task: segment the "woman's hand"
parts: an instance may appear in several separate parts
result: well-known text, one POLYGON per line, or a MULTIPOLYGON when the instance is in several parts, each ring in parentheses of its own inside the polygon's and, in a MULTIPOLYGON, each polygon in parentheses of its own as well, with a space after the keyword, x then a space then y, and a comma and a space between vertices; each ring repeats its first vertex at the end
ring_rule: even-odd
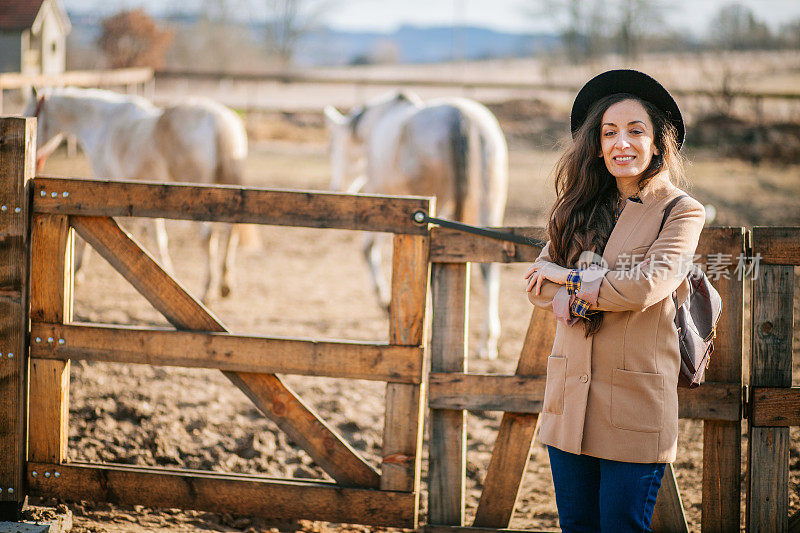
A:
POLYGON ((558 284, 565 285, 569 269, 558 265, 549 261, 541 260, 532 264, 526 273, 524 277, 527 281, 527 286, 526 291, 530 293, 533 289, 536 296, 540 294, 542 280, 546 279, 558 284))

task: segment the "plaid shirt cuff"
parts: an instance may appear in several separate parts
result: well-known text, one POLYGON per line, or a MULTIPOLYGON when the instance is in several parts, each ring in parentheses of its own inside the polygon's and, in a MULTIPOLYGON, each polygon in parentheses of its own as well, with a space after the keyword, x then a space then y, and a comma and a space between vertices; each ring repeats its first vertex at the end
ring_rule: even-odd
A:
POLYGON ((566 282, 566 286, 567 290, 570 295, 574 295, 580 291, 581 283, 580 269, 571 269, 567 275, 566 282))
POLYGON ((566 288, 569 294, 574 297, 570 304, 570 316, 586 318, 587 316, 598 312, 598 311, 590 309, 590 302, 576 296, 581 291, 581 275, 582 269, 573 269, 568 273, 566 283, 566 288))
POLYGON ((581 317, 585 318, 589 315, 597 313, 598 311, 589 309, 590 304, 586 301, 582 299, 575 297, 571 304, 570 309, 570 314, 573 316, 581 317))

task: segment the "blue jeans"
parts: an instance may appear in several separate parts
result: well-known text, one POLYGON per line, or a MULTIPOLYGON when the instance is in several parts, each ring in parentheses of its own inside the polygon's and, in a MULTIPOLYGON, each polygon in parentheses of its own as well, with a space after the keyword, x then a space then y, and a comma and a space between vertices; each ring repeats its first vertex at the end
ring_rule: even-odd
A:
POLYGON ((653 512, 665 467, 665 463, 644 464, 615 461, 568 453, 548 445, 549 454, 560 524, 563 533, 604 532, 649 532, 653 512))

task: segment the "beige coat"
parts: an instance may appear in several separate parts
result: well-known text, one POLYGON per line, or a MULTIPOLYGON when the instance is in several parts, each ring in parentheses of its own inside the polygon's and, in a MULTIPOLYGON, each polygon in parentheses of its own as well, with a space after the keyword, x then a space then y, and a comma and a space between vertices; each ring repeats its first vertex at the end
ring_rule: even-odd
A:
MULTIPOLYGON (((696 249, 705 218, 703 205, 691 198, 683 198, 673 208, 659 236, 658 231, 665 207, 672 198, 685 193, 670 183, 665 172, 650 181, 640 193, 641 204, 628 201, 609 238, 603 255, 608 271, 591 283, 582 282, 581 293, 587 292, 589 300, 597 299, 592 308, 606 311, 601 327, 595 335, 585 338, 582 320, 571 326, 558 320, 555 340, 547 364, 547 381, 539 428, 539 441, 571 453, 580 453, 607 459, 640 463, 671 462, 676 458, 678 415, 677 385, 680 357, 674 318, 676 310, 671 295, 677 289, 680 303, 689 291, 685 275, 696 249), (645 253, 651 260, 641 265, 645 253)), ((563 285, 544 280, 540 295, 528 294, 532 304, 552 311, 554 296, 558 302, 565 289, 563 285)), ((549 260, 548 245, 538 258, 549 260)))

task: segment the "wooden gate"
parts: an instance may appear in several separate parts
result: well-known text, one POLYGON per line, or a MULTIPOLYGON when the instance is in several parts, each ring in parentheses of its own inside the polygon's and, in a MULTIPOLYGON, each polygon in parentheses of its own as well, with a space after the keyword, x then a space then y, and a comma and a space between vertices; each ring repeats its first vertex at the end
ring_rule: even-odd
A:
MULTIPOLYGON (((504 411, 472 528, 508 528, 535 435, 538 416, 542 406, 547 359, 555 336, 555 324, 551 314, 534 308, 515 375, 483 375, 466 373, 467 359, 464 336, 467 320, 468 262, 531 262, 538 256, 538 249, 436 227, 431 233, 431 289, 433 301, 433 335, 431 341, 431 369, 428 392, 431 426, 428 531, 446 531, 465 527, 464 500, 466 448, 465 418, 467 410, 504 411)), ((695 390, 679 389, 679 417, 704 420, 702 526, 704 531, 738 531, 740 522, 740 487, 741 459, 743 279, 738 275, 739 261, 745 258, 745 228, 707 228, 702 234, 695 262, 717 265, 714 284, 722 296, 725 306, 719 325, 715 353, 702 387, 695 390)), ((688 531, 677 483, 670 464, 663 481, 653 521, 654 531, 688 531)), ((503 228, 507 231, 540 239, 546 238, 544 228, 503 228)))
POLYGON ((268 516, 301 518, 402 527, 416 527, 419 495, 425 309, 428 281, 428 233, 410 218, 417 210, 432 214, 433 200, 425 198, 351 195, 257 189, 56 178, 31 178, 36 135, 33 119, 1 119, 0 124, 1 175, 0 213, 14 215, 14 225, 3 224, 5 243, 14 245, 13 254, 3 254, 14 270, 3 265, 4 284, 0 304, 10 308, 0 344, 4 356, 0 384, 0 457, 15 457, 11 465, 0 465, 0 499, 10 514, 27 493, 73 500, 88 500, 268 516), (177 283, 114 221, 115 215, 394 232, 389 343, 331 342, 232 335, 221 321, 177 283), (335 481, 281 480, 256 476, 155 468, 70 463, 66 456, 70 363, 72 359, 218 369, 250 398, 256 407, 314 459, 335 481), (282 373, 386 381, 386 407, 381 472, 369 464, 274 374, 282 373), (72 322, 72 238, 76 231, 177 328, 171 331, 72 322), (25 312, 26 225, 30 211, 30 330, 25 312), (27 440, 25 436, 24 405, 28 398, 27 440), (25 355, 30 350, 27 396, 25 355))

